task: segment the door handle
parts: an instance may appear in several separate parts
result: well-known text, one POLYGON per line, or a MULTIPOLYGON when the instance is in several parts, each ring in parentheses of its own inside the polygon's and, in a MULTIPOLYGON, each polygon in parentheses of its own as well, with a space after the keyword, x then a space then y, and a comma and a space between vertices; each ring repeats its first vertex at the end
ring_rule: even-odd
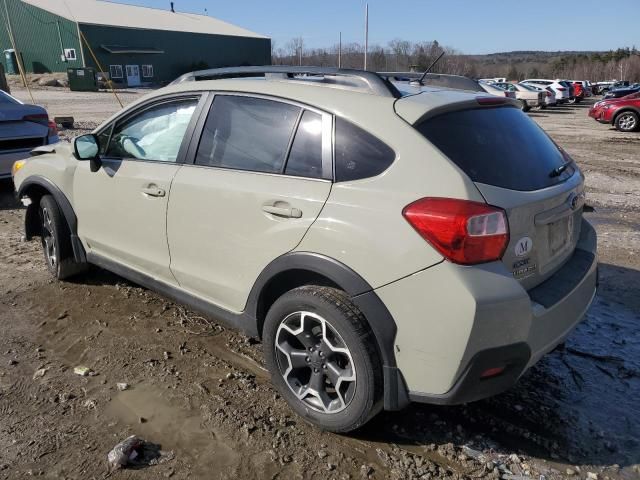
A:
POLYGON ((289 206, 285 206, 281 207, 272 205, 263 205, 262 210, 273 215, 286 218, 302 218, 302 211, 296 208, 293 208, 289 206))
POLYGON ((165 190, 156 186, 152 185, 145 187, 142 189, 142 193, 149 196, 156 197, 164 197, 166 194, 165 190))

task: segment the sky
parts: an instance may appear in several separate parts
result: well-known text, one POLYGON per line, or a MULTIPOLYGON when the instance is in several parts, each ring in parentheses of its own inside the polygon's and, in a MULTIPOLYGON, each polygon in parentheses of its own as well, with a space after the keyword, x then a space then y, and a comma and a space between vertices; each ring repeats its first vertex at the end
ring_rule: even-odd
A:
MULTIPOLYGON (((519 50, 607 50, 622 47, 640 46, 640 0, 519 1, 441 0, 369 0, 369 43, 383 45, 396 37, 411 41, 435 41, 468 54, 479 54, 519 50)), ((356 41, 364 43, 364 0, 174 0, 176 11, 204 13, 206 7, 209 15, 264 35, 271 36, 277 47, 283 47, 293 37, 303 37, 306 47, 329 47, 337 43, 340 30, 345 43, 356 41)), ((168 9, 171 0, 116 0, 121 3, 168 9)))

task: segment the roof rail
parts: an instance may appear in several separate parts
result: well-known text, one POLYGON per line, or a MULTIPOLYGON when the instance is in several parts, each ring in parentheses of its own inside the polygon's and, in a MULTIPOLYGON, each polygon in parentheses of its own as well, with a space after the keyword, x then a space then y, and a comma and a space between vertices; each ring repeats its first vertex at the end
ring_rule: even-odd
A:
POLYGON ((265 77, 277 77, 287 79, 303 80, 308 76, 310 80, 319 77, 324 77, 325 83, 360 90, 366 90, 375 95, 398 98, 402 95, 389 80, 373 72, 351 69, 343 69, 332 67, 296 66, 247 66, 245 67, 229 67, 196 71, 184 74, 173 81, 171 85, 189 81, 213 80, 230 78, 265 77))
MULTIPOLYGON (((483 91, 476 80, 464 76, 445 74, 427 73, 422 82, 422 84, 429 86, 440 87, 454 89, 476 91, 483 91)), ((419 81, 423 74, 419 72, 379 72, 378 75, 390 81, 408 81, 411 83, 419 81)))

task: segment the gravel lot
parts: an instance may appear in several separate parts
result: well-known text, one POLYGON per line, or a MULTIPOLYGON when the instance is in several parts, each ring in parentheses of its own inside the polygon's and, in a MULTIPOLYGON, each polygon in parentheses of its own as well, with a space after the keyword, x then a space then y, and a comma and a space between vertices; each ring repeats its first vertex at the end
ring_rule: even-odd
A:
MULTIPOLYGON (((383 413, 354 435, 340 436, 321 432, 295 417, 269 383, 258 343, 98 268, 72 282, 56 283, 47 276, 38 242, 21 243, 23 211, 15 204, 10 183, 0 187, 0 480, 30 477, 81 479, 114 477, 123 479, 192 478, 311 478, 360 479, 503 478, 511 480, 576 478, 591 479, 640 479, 640 243, 640 134, 621 134, 586 117, 587 104, 531 113, 532 117, 578 161, 588 181, 588 203, 597 209, 586 216, 596 225, 600 238, 601 288, 593 307, 562 350, 551 353, 525 375, 515 388, 497 397, 457 408, 414 405, 402 412, 383 413), (161 456, 136 469, 109 472, 105 456, 114 445, 133 433, 161 447, 161 456), (95 376, 74 375, 77 365, 91 368, 95 376), (116 384, 124 382, 131 386, 122 392, 116 384)), ((35 99, 47 107, 51 115, 74 115, 81 129, 60 132, 64 139, 83 133, 120 108, 110 94, 36 89, 35 99)), ((143 92, 122 93, 125 103, 138 98, 143 92)), ((14 94, 26 101, 27 92, 15 89, 14 94)))

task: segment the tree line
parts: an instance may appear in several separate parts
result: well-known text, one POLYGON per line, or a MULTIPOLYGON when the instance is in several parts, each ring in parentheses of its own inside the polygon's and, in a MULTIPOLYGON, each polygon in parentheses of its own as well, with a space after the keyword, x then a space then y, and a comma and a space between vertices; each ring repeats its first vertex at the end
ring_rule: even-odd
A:
MULTIPOLYGON (((618 80, 640 81, 640 52, 635 48, 625 48, 604 52, 517 52, 487 55, 466 55, 453 48, 441 45, 438 41, 411 42, 395 38, 385 45, 370 45, 367 54, 367 69, 373 71, 423 71, 444 51, 445 55, 434 68, 433 72, 468 76, 474 78, 506 77, 510 80, 521 80, 525 78, 560 78, 595 81, 618 80)), ((293 65, 340 66, 344 68, 364 68, 365 45, 355 42, 336 44, 327 48, 307 48, 303 37, 296 37, 281 46, 272 41, 272 64, 277 65, 293 65)))

